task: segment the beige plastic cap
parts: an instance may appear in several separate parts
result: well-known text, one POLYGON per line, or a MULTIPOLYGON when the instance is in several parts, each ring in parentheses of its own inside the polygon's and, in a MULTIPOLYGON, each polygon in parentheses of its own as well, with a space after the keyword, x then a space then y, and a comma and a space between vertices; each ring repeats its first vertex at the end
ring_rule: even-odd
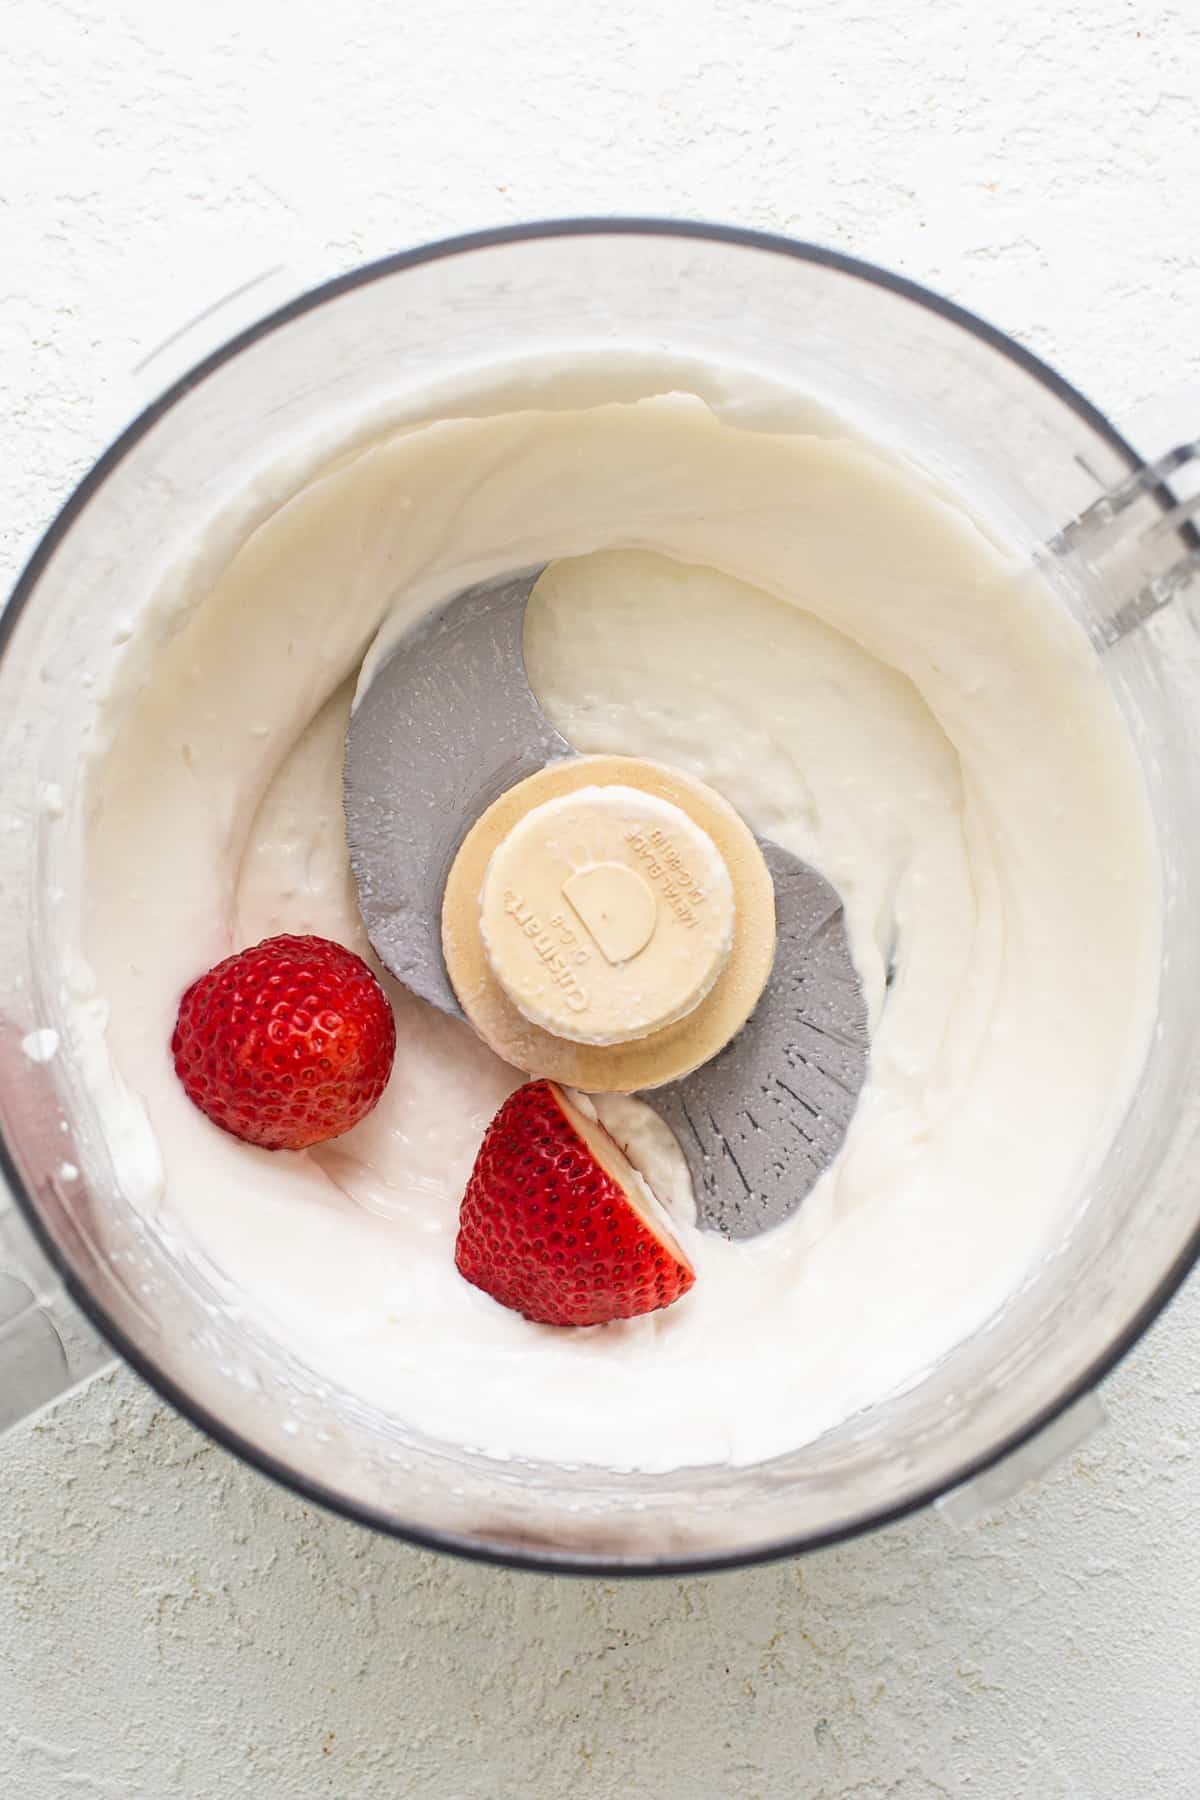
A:
POLYGON ((637 1040, 689 1014, 709 993, 730 956, 736 907, 729 872, 709 834, 673 803, 630 786, 608 785, 582 788, 536 806, 510 830, 491 855, 480 895, 480 932, 490 969, 512 1003, 527 1020, 560 1038, 602 1047, 637 1040))

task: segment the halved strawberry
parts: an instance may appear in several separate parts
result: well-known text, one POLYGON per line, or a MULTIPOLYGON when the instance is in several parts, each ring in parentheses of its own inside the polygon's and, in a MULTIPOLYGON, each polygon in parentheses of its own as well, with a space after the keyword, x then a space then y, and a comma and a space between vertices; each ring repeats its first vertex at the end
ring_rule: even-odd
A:
POLYGON ((695 1272, 664 1219, 655 1215, 631 1163, 602 1126, 587 1117, 554 1082, 537 1079, 511 1094, 488 1127, 462 1202, 455 1260, 464 1277, 500 1302, 538 1323, 583 1326, 630 1318, 670 1305, 693 1287, 695 1272))

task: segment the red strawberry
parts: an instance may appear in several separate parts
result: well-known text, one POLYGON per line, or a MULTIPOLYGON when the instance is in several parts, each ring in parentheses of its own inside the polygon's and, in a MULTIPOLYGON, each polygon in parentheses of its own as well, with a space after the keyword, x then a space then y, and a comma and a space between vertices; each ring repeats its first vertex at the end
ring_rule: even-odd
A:
POLYGON ((663 1218, 655 1217, 629 1161, 605 1130, 582 1113, 555 1082, 539 1079, 520 1088, 506 1101, 487 1129, 462 1203, 455 1261, 464 1277, 503 1304, 542 1324, 583 1326, 632 1317, 670 1305, 694 1285, 694 1271, 663 1218))
POLYGON ((346 1133, 374 1108, 388 1082, 395 1051, 395 1024, 390 1002, 364 960, 335 942, 315 936, 280 935, 228 957, 192 984, 181 1000, 171 1048, 177 1073, 190 1099, 217 1125, 236 1137, 269 1149, 300 1149, 346 1133))

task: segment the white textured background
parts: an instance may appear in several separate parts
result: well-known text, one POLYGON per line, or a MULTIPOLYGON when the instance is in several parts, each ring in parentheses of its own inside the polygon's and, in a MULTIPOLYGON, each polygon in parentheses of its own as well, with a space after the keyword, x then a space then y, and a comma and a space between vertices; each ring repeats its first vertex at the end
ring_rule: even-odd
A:
MULTIPOLYGON (((318 1515, 230 1461, 122 1374, 99 1382, 0 1446, 0 1794, 7 1800, 560 1800, 927 1800, 1194 1800, 1200 1791, 1200 1280, 1107 1386, 1111 1429, 1003 1514, 958 1533, 933 1516, 799 1563, 705 1580, 624 1585, 513 1576, 421 1555, 318 1515)), ((1121 419, 1200 379, 1200 14, 1192 0, 673 0, 673 4, 563 0, 123 0, 6 0, 0 32, 0 570, 6 581, 101 442, 110 389, 149 342, 268 263, 297 256, 327 270, 456 229, 567 211, 663 211, 787 230, 875 258, 943 289, 1024 338, 1121 419)))

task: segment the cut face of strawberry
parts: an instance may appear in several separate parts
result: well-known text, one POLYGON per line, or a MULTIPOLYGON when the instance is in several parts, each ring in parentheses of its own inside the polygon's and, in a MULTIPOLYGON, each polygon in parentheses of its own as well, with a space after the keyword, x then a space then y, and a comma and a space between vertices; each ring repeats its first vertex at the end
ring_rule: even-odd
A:
POLYGON ((599 1123, 588 1117, 556 1083, 539 1079, 520 1088, 505 1102, 486 1132, 461 1207, 455 1262, 465 1278, 506 1306, 539 1323, 581 1326, 631 1318, 672 1304, 694 1285, 694 1270, 666 1220, 626 1156, 599 1123))

